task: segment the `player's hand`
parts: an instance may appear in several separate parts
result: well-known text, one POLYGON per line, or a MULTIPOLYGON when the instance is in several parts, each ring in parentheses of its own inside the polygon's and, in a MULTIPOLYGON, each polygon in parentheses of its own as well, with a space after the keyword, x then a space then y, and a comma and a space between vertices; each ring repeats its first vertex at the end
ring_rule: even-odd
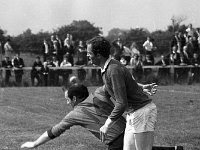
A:
POLYGON ((108 131, 108 126, 104 125, 100 128, 100 138, 101 142, 104 142, 108 131))
POLYGON ((156 93, 157 89, 155 89, 159 86, 155 83, 151 83, 151 84, 144 85, 143 87, 143 91, 151 96, 156 93))
POLYGON ((23 144, 22 143, 21 148, 34 148, 35 146, 35 142, 27 142, 23 144))

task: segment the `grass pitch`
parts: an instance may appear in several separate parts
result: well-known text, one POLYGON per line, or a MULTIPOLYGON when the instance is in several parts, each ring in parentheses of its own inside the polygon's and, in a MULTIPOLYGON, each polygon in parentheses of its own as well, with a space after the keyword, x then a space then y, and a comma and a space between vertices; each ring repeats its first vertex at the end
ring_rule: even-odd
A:
MULTIPOLYGON (((45 131, 60 121, 71 109, 71 107, 67 105, 61 88, 55 87, 32 87, 28 88, 0 88, 0 149, 3 150, 9 149, 10 150, 15 150, 20 149, 20 145, 25 142, 34 140, 40 136, 45 131)), ((158 108, 158 119, 157 128, 155 134, 155 145, 168 146, 183 145, 185 150, 200 150, 200 90, 199 86, 179 86, 159 86, 157 94, 152 97, 158 108)), ((41 150, 105 150, 106 148, 104 144, 103 144, 85 129, 80 127, 72 127, 72 128, 56 139, 45 144, 36 149, 41 150)), ((91 87, 89 91, 94 91, 96 87, 91 87)))

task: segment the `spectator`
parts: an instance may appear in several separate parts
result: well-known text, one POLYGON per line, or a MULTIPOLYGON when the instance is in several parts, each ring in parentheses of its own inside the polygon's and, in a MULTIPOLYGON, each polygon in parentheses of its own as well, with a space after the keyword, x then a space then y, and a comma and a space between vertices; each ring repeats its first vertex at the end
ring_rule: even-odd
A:
POLYGON ((50 58, 51 53, 50 46, 46 40, 44 38, 43 48, 42 49, 43 59, 44 63, 46 61, 49 56, 50 58))
POLYGON ((199 53, 199 48, 198 41, 196 37, 197 36, 193 36, 192 40, 193 48, 193 53, 199 53))
POLYGON ((172 53, 170 59, 171 63, 173 63, 175 65, 179 65, 180 63, 180 55, 177 51, 177 46, 173 46, 172 49, 172 53))
POLYGON ((126 56, 122 55, 120 60, 121 64, 124 64, 122 65, 127 66, 128 65, 128 61, 126 60, 126 56))
POLYGON ((176 31, 174 36, 171 42, 171 48, 175 46, 177 46, 178 50, 177 51, 178 53, 182 53, 183 49, 183 48, 186 44, 186 40, 182 33, 183 32, 180 32, 176 31))
POLYGON ((65 55, 62 62, 61 61, 60 67, 71 67, 73 65, 68 61, 68 57, 69 56, 65 55))
POLYGON ((49 69, 48 64, 49 63, 45 62, 44 61, 43 66, 41 71, 43 76, 44 86, 48 86, 49 84, 49 80, 48 82, 49 78, 49 69))
MULTIPOLYGON (((66 69, 68 70, 62 70, 61 75, 62 75, 63 83, 65 86, 68 84, 68 80, 69 76, 72 72, 72 70, 70 69, 66 69)), ((61 63, 60 67, 66 67, 64 68, 70 67, 73 65, 68 61, 68 57, 69 56, 65 55, 62 62, 61 63)))
POLYGON ((131 57, 132 57, 137 54, 138 55, 140 55, 140 51, 138 49, 136 42, 132 42, 131 47, 130 45, 131 57))
POLYGON ((12 58, 12 55, 13 49, 10 42, 10 39, 7 39, 7 41, 4 46, 5 54, 5 56, 12 58))
MULTIPOLYGON (((152 82, 152 69, 150 68, 145 68, 144 71, 145 80, 148 84, 148 82, 152 82)), ((154 63, 151 58, 151 55, 147 54, 143 63, 144 66, 149 66, 154 65, 154 63)))
POLYGON ((193 37, 189 36, 191 37, 188 37, 188 43, 186 44, 187 48, 187 52, 189 60, 191 60, 192 59, 195 48, 194 42, 193 41, 193 37))
POLYGON ((187 30, 186 28, 187 36, 188 37, 193 37, 195 33, 195 29, 193 28, 192 24, 189 24, 187 30))
POLYGON ((2 67, 6 68, 5 73, 5 84, 6 86, 9 85, 9 79, 11 75, 11 70, 8 68, 12 68, 12 64, 11 61, 10 61, 8 56, 6 56, 2 62, 2 67))
POLYGON ((145 49, 145 54, 148 55, 152 56, 153 54, 153 43, 151 41, 150 37, 147 37, 147 39, 144 43, 143 46, 145 49))
POLYGON ((170 68, 166 68, 165 66, 169 65, 169 60, 163 55, 161 55, 161 60, 157 63, 156 64, 156 65, 163 66, 162 68, 159 68, 158 73, 158 78, 159 84, 166 85, 168 84, 170 76, 170 68))
POLYGON ((23 59, 21 58, 20 57, 20 53, 16 53, 16 54, 13 60, 12 60, 14 68, 15 78, 17 84, 19 87, 22 83, 22 78, 23 72, 22 68, 25 66, 24 63, 23 59))
POLYGON ((200 67, 199 69, 200 63, 200 58, 198 54, 196 52, 195 54, 194 52, 193 57, 191 61, 191 65, 192 65, 195 67, 191 69, 191 76, 189 82, 189 84, 192 84, 194 82, 199 82, 200 80, 199 73, 200 75, 200 67))
POLYGON ((54 67, 59 67, 59 61, 58 61, 56 56, 54 54, 52 57, 52 62, 54 65, 54 67))
POLYGON ((74 65, 74 61, 73 57, 75 52, 74 49, 75 48, 71 45, 70 40, 70 38, 68 38, 65 40, 64 47, 64 55, 68 55, 68 59, 69 61, 72 65, 73 66, 74 65))
POLYGON ((41 77, 41 71, 43 66, 39 56, 37 56, 34 63, 33 64, 31 72, 31 78, 32 86, 34 86, 34 80, 37 79, 37 86, 41 85, 42 82, 41 77))
POLYGON ((79 41, 79 44, 77 48, 78 58, 78 64, 83 65, 87 65, 87 54, 86 47, 84 46, 82 41, 79 41))
POLYGON ((59 57, 60 59, 60 56, 62 53, 60 46, 60 44, 58 40, 55 39, 57 38, 53 35, 51 36, 52 50, 52 54, 58 58, 59 57))
POLYGON ((56 36, 57 46, 58 50, 57 54, 57 58, 59 62, 59 66, 61 62, 62 62, 63 58, 63 44, 61 40, 58 36, 57 34, 56 36))
POLYGON ((119 37, 118 39, 113 41, 112 44, 114 48, 113 56, 114 58, 115 59, 119 61, 120 61, 121 57, 121 56, 123 53, 124 50, 123 47, 124 49, 122 41, 119 37))
POLYGON ((143 63, 141 58, 143 58, 137 54, 136 54, 134 55, 133 55, 132 59, 131 57, 130 65, 133 66, 134 72, 133 70, 133 75, 135 78, 137 82, 141 82, 142 81, 143 73, 143 63))

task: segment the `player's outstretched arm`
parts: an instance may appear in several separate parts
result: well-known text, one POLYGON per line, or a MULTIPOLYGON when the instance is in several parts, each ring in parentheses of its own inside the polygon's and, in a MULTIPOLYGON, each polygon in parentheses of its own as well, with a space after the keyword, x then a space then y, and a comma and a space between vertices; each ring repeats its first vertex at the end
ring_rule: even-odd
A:
POLYGON ((21 145, 21 148, 34 148, 39 146, 49 141, 50 140, 51 140, 48 135, 47 132, 48 131, 44 132, 37 140, 31 142, 27 142, 21 145))

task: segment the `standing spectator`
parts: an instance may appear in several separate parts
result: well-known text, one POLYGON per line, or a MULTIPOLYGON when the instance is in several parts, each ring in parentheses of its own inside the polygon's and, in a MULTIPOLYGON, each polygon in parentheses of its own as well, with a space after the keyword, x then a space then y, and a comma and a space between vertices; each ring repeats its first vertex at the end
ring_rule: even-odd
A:
POLYGON ((11 42, 10 39, 7 39, 7 41, 4 46, 5 53, 5 57, 6 56, 10 58, 12 58, 12 55, 13 49, 10 42, 11 42))
POLYGON ((183 52, 183 48, 186 44, 186 40, 182 33, 183 32, 180 32, 176 31, 174 36, 171 42, 171 48, 175 46, 177 46, 178 50, 177 51, 178 53, 182 53, 183 52))
POLYGON ((57 51, 57 58, 59 62, 59 66, 63 59, 63 45, 62 40, 57 36, 59 35, 56 35, 56 39, 58 43, 57 44, 58 51, 57 49, 58 53, 57 51))
POLYGON ((43 59, 44 63, 46 61, 49 56, 50 58, 51 53, 50 46, 46 40, 44 38, 43 49, 42 47, 43 59))
POLYGON ((20 53, 16 53, 15 57, 12 62, 13 62, 15 77, 15 79, 18 86, 20 86, 22 84, 22 80, 23 70, 22 68, 25 66, 24 63, 23 59, 21 58, 20 57, 20 53))
POLYGON ((73 46, 72 46, 70 42, 70 38, 68 38, 65 40, 64 47, 64 55, 68 55, 68 59, 69 61, 72 65, 73 67, 74 63, 74 59, 73 59, 75 51, 73 46))
POLYGON ((153 44, 150 38, 151 37, 147 37, 147 39, 144 43, 143 46, 145 50, 145 54, 148 55, 153 56, 153 44))
MULTIPOLYGON (((54 75, 54 79, 53 82, 54 80, 54 85, 57 86, 59 82, 59 78, 60 70, 59 69, 55 69, 57 70, 53 70, 51 73, 54 75)), ((52 58, 52 62, 54 65, 54 67, 59 67, 59 61, 58 61, 56 56, 54 54, 52 58)))
POLYGON ((11 75, 11 70, 8 68, 12 68, 12 64, 11 61, 10 61, 8 56, 6 56, 2 62, 2 67, 6 68, 5 73, 5 84, 6 86, 9 85, 9 79, 11 75))
POLYGON ((191 37, 188 37, 188 43, 186 44, 187 48, 187 52, 189 60, 191 60, 192 59, 195 48, 194 42, 193 41, 193 37, 189 36, 191 37))
POLYGON ((130 45, 131 57, 133 57, 135 55, 140 55, 140 51, 138 49, 136 42, 132 42, 131 47, 130 45))
POLYGON ((187 36, 188 37, 193 37, 195 34, 195 30, 192 25, 193 24, 189 24, 187 30, 186 28, 187 36))
POLYGON ((31 72, 31 78, 32 86, 34 86, 34 80, 37 79, 37 86, 41 85, 42 82, 41 77, 41 71, 43 66, 39 56, 37 56, 34 63, 33 64, 31 72))
POLYGON ((58 40, 55 39, 57 38, 53 35, 51 36, 52 50, 52 54, 58 58, 62 53, 61 51, 60 44, 58 40))
POLYGON ((114 48, 113 56, 114 58, 115 59, 119 61, 120 61, 121 57, 121 56, 123 53, 124 48, 123 50, 123 44, 121 39, 119 37, 118 39, 113 41, 112 44, 114 48))
POLYGON ((78 63, 83 65, 87 65, 87 54, 86 47, 84 46, 82 41, 79 41, 79 44, 77 48, 78 58, 78 63))
POLYGON ((194 52, 193 57, 191 61, 191 65, 192 65, 195 67, 191 69, 191 76, 189 82, 189 84, 192 84, 194 82, 199 82, 200 80, 199 73, 200 75, 200 67, 199 69, 200 63, 200 58, 198 54, 196 52, 195 54, 194 52))

